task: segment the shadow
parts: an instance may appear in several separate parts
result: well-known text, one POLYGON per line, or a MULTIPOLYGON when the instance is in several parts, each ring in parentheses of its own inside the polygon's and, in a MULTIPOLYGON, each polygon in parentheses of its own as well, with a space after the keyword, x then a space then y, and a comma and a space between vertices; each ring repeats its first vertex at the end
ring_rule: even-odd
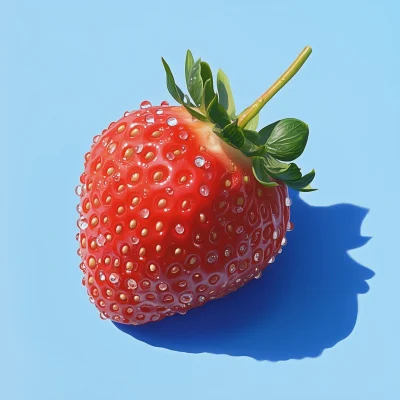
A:
POLYGON ((373 277, 374 272, 356 263, 346 251, 363 246, 370 238, 360 236, 360 228, 368 210, 353 205, 343 204, 326 207, 313 207, 304 202, 297 193, 292 192, 292 217, 295 227, 294 231, 288 233, 289 243, 273 265, 268 266, 260 280, 254 280, 239 290, 222 299, 209 302, 202 307, 189 311, 185 316, 177 315, 158 322, 140 326, 114 324, 121 330, 139 340, 154 346, 189 353, 199 353, 203 352, 236 356, 246 356, 259 360, 277 361, 319 356, 323 350, 332 347, 350 335, 356 324, 358 310, 357 295, 366 293, 370 288, 365 281, 373 277))

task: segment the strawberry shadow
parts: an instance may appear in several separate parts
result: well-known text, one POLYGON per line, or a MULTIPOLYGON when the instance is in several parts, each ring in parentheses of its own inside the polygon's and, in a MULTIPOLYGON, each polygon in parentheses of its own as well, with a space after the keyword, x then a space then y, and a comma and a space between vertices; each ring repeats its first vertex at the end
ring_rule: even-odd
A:
POLYGON ((224 354, 234 356, 247 356, 257 360, 277 361, 319 356, 325 349, 332 347, 350 335, 356 325, 358 310, 358 295, 368 293, 369 287, 366 281, 374 276, 373 271, 355 262, 346 251, 364 246, 370 238, 360 236, 361 223, 369 211, 356 205, 342 204, 325 207, 314 207, 303 201, 297 193, 292 192, 292 219, 295 225, 294 231, 288 234, 288 244, 274 264, 267 267, 261 280, 254 280, 236 292, 222 299, 210 302, 202 307, 189 311, 185 316, 177 315, 158 322, 140 326, 114 324, 121 330, 139 340, 154 346, 181 352, 224 354))

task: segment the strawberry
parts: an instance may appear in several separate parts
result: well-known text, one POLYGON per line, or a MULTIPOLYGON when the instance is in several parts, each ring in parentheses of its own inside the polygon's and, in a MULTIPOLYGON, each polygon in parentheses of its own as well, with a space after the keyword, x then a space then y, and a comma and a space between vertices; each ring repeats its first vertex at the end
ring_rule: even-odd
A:
POLYGON ((90 301, 99 309, 101 318, 136 325, 142 324, 187 311, 238 289, 252 279, 260 277, 264 268, 273 261, 286 243, 285 233, 291 229, 288 187, 309 192, 314 171, 303 176, 296 164, 283 162, 295 160, 303 151, 308 138, 308 125, 296 119, 282 119, 256 132, 258 113, 263 106, 298 70, 312 51, 308 46, 276 84, 251 106, 237 117, 228 79, 221 70, 217 77, 217 92, 215 92, 210 67, 203 61, 195 62, 189 50, 186 59, 186 78, 191 99, 177 87, 169 66, 164 60, 168 89, 179 105, 171 106, 166 102, 154 107, 147 101, 142 102, 139 110, 127 113, 94 138, 92 148, 85 156, 84 171, 76 191, 80 197, 78 227, 79 254, 82 259, 80 267, 84 274, 83 283, 87 289, 90 301))

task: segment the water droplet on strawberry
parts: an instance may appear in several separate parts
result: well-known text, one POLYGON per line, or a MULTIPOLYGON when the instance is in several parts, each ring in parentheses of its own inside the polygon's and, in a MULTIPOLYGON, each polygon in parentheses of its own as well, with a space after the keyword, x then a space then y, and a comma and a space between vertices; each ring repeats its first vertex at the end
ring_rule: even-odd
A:
POLYGON ((158 115, 162 115, 163 114, 163 110, 160 108, 156 110, 156 114, 158 115))
POLYGON ((153 115, 150 114, 146 116, 145 119, 148 124, 153 124, 155 120, 153 115))
POLYGON ((254 255, 253 260, 254 258, 254 261, 258 262, 260 259, 260 253, 258 252, 257 251, 254 255))
POLYGON ((169 102, 167 101, 162 101, 161 104, 161 106, 165 107, 169 106, 169 102))
POLYGON ((199 296, 198 299, 199 302, 201 303, 205 301, 205 297, 203 296, 199 296))
POLYGON ((106 237, 105 239, 104 235, 101 234, 97 236, 96 241, 97 245, 101 247, 102 245, 103 247, 106 241, 106 237))
POLYGON ((75 191, 76 195, 81 196, 82 196, 82 187, 81 185, 77 185, 75 189, 75 191))
POLYGON ((133 290, 137 289, 137 283, 134 279, 130 279, 127 281, 127 285, 129 289, 133 290))
POLYGON ((139 145, 134 147, 134 151, 138 154, 141 153, 144 147, 144 145, 142 144, 139 145))
POLYGON ((216 253, 212 253, 208 256, 207 260, 209 263, 213 263, 217 261, 218 257, 218 255, 216 253))
POLYGON ((131 240, 133 244, 138 244, 139 243, 139 239, 136 237, 132 237, 131 240))
POLYGON ((145 209, 147 208, 143 209, 139 212, 139 214, 142 218, 146 219, 148 218, 150 213, 149 209, 145 209))
POLYGON ((174 192, 172 188, 168 187, 167 189, 166 187, 166 193, 169 195, 173 195, 174 192))
POLYGON ((114 181, 118 182, 120 179, 120 173, 118 172, 116 172, 113 176, 114 181))
POLYGON ((183 226, 184 225, 178 224, 177 224, 175 228, 175 229, 178 234, 183 234, 185 230, 183 226))
POLYGON ((182 131, 179 133, 179 137, 183 140, 186 140, 188 137, 189 136, 187 132, 186 131, 182 131))
POLYGON ((289 221, 287 225, 287 231, 292 231, 294 227, 294 224, 293 226, 292 222, 289 221))
POLYGON ((275 261, 275 257, 272 257, 269 261, 268 263, 271 264, 275 261))
POLYGON ((99 142, 100 136, 101 135, 96 135, 95 137, 94 135, 93 142, 94 144, 95 142, 95 144, 99 142))
POLYGON ((91 296, 89 296, 89 299, 90 303, 94 304, 95 302, 94 298, 91 296))
POLYGON ((202 185, 199 190, 201 195, 205 197, 209 195, 209 189, 207 185, 202 185))
POLYGON ((78 226, 81 230, 85 230, 88 226, 88 223, 85 217, 80 217, 82 218, 79 218, 78 222, 78 226))
POLYGON ((190 293, 184 293, 179 297, 181 298, 179 298, 182 303, 186 304, 190 303, 193 299, 193 295, 190 293))
POLYGON ((148 101, 147 100, 143 101, 140 105, 140 108, 143 109, 147 109, 151 107, 153 105, 148 101))
POLYGON ((287 240, 286 237, 283 237, 282 242, 281 240, 281 245, 284 246, 287 244, 287 240))
POLYGON ((168 287, 166 283, 160 283, 158 286, 158 287, 160 291, 164 291, 167 290, 168 287))
POLYGON ((169 117, 167 120, 167 124, 170 126, 176 126, 178 123, 177 119, 173 117, 169 117))
POLYGON ((278 232, 276 231, 274 231, 272 236, 273 240, 276 240, 278 237, 278 232))
POLYGON ((288 197, 286 197, 285 201, 285 205, 289 207, 290 205, 291 207, 292 201, 289 197, 288 197))
POLYGON ((172 160, 175 158, 174 154, 172 152, 168 152, 166 155, 166 158, 171 161, 172 160))
POLYGON ((124 117, 126 117, 130 115, 130 113, 131 112, 127 111, 124 113, 124 117))
POLYGON ((201 167, 205 164, 205 158, 201 156, 196 156, 195 160, 194 162, 196 166, 200 168, 201 167))
POLYGON ((119 282, 119 275, 115 273, 111 273, 113 274, 110 274, 109 279, 111 283, 116 284, 119 282))
POLYGON ((103 320, 105 320, 109 318, 105 315, 106 314, 102 312, 100 314, 100 318, 103 320))

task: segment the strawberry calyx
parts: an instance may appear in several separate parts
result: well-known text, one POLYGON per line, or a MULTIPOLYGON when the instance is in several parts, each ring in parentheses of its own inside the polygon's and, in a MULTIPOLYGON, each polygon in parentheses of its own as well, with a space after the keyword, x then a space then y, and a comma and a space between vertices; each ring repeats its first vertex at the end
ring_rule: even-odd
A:
POLYGON ((162 59, 166 75, 167 87, 172 97, 188 111, 195 119, 214 124, 213 131, 224 141, 241 152, 252 160, 252 167, 255 178, 263 185, 269 187, 278 186, 280 180, 293 189, 306 192, 315 190, 310 185, 315 176, 314 170, 304 175, 296 164, 292 162, 302 154, 307 144, 309 133, 308 125, 302 121, 294 118, 286 118, 272 123, 257 131, 259 119, 259 113, 265 105, 298 71, 312 52, 311 48, 307 45, 292 64, 271 87, 250 106, 237 116, 233 96, 228 77, 220 68, 217 75, 217 90, 215 90, 213 77, 210 65, 200 59, 195 61, 190 50, 186 51, 185 72, 186 83, 189 95, 185 94, 177 85, 169 65, 162 59))

